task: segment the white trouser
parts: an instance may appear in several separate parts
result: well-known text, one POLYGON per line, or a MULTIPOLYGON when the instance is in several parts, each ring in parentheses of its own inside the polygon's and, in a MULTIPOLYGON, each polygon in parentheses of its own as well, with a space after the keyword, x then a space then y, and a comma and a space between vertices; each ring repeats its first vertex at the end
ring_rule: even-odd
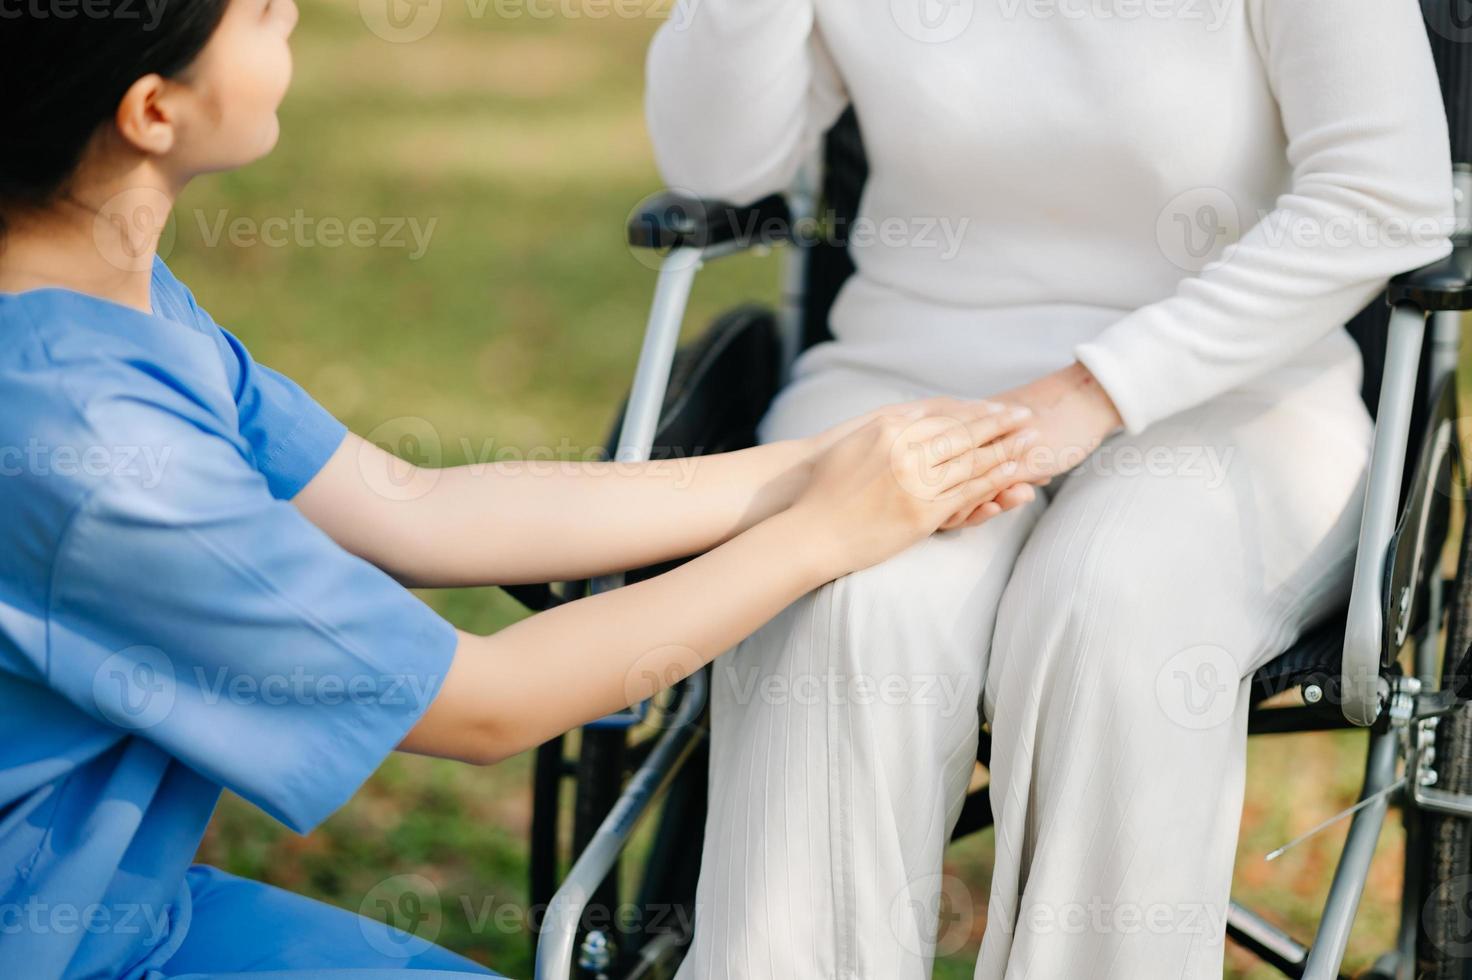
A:
MULTIPOLYGON (((936 535, 883 564, 841 579, 799 600, 714 666, 709 814, 696 912, 696 938, 678 980, 923 980, 937 952, 952 952, 985 914, 978 979, 1086 980, 1221 977, 1223 933, 1244 785, 1247 698, 1251 673, 1347 597, 1372 425, 1359 397, 1360 356, 1342 331, 1285 366, 1134 437, 1118 434, 1029 505, 974 528, 936 535), (944 874, 941 860, 975 767, 980 703, 993 737, 989 782, 996 823, 995 868, 987 902, 944 874)), ((778 400, 763 426, 766 440, 802 435, 879 405, 935 393, 876 367, 818 354, 778 400)))

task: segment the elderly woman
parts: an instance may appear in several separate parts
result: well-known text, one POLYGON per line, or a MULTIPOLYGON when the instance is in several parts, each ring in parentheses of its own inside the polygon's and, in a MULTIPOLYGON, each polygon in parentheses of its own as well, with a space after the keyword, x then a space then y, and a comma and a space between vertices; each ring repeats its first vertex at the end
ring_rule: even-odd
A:
POLYGON ((791 439, 889 401, 931 394, 986 396, 1031 405, 1039 435, 1028 456, 1034 499, 809 593, 716 665, 710 808, 693 947, 680 977, 911 980, 929 975, 940 903, 965 897, 942 874, 942 855, 973 769, 980 723, 989 722, 996 857, 977 978, 1217 978, 1243 789, 1248 677, 1347 596, 1372 425, 1359 396, 1363 362, 1342 325, 1396 274, 1446 255, 1452 208, 1447 131, 1425 29, 1415 0, 1097 0, 1093 3, 968 0, 689 0, 658 33, 649 56, 647 112, 658 161, 670 185, 740 204, 784 188, 846 105, 856 108, 872 168, 851 243, 857 269, 831 310, 832 340, 807 351, 764 423, 763 439, 791 439), (940 223, 960 236, 956 248, 936 247, 940 223))

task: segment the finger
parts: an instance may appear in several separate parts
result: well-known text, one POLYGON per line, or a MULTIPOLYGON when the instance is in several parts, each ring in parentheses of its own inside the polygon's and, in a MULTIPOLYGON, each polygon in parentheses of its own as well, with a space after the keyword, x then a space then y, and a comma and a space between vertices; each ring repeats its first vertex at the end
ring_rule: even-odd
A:
POLYGON ((1002 513, 1005 509, 996 499, 985 502, 973 509, 962 524, 961 527, 975 527, 1002 513))
POLYGON ((1008 436, 1018 434, 1033 423, 1034 417, 1031 409, 1022 405, 1011 405, 1001 411, 974 415, 962 421, 964 428, 963 439, 968 448, 983 446, 1008 436))
MULTIPOLYGON (((943 492, 980 475, 1008 461, 1017 461, 1020 467, 1025 467, 1027 449, 1038 440, 1040 433, 1035 429, 1025 429, 1006 438, 988 443, 938 465, 928 482, 943 492)), ((1028 475, 1023 469, 1018 471, 1020 479, 1028 475)))
POLYGON ((982 474, 960 483, 936 497, 934 503, 938 509, 948 516, 957 512, 970 510, 995 496, 1000 490, 1014 482, 1019 465, 1016 460, 1008 460, 982 474))
POLYGON ((960 508, 953 514, 940 526, 940 530, 948 530, 968 526, 971 520, 981 505, 978 505, 960 508))
POLYGON ((992 499, 974 508, 967 514, 956 522, 956 527, 974 527, 1001 513, 1024 506, 1036 498, 1036 493, 1030 484, 1016 484, 1002 490, 992 499))
POLYGON ((1019 483, 1006 488, 999 493, 996 499, 1004 511, 1014 509, 1032 502, 1037 499, 1037 493, 1035 487, 1029 483, 1019 483))
POLYGON ((925 443, 925 460, 931 463, 945 462, 1021 428, 1031 419, 1031 411, 1025 406, 1008 406, 995 403, 967 403, 950 414, 928 416, 912 431, 915 441, 925 443))
POLYGON ((1006 407, 1002 402, 994 400, 968 400, 945 396, 937 396, 909 403, 903 406, 917 417, 933 416, 960 417, 967 417, 976 412, 987 413, 1001 411, 1006 407))

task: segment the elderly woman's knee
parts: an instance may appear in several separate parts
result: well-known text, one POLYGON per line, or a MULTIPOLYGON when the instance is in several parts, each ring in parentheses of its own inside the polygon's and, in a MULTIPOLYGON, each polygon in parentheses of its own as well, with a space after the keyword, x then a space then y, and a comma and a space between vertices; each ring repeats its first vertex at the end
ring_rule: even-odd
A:
MULTIPOLYGON (((953 549, 942 557, 929 541, 894 558, 828 583, 795 602, 716 664, 717 698, 741 691, 749 698, 764 690, 795 700, 801 690, 841 688, 873 703, 900 698, 905 704, 928 698, 954 703, 977 701, 1001 583, 981 588, 982 569, 965 570, 966 560, 953 549)), ((971 564, 984 563, 980 555, 971 564)))
POLYGON ((1241 593, 1220 586, 1219 576, 1206 566, 1156 554, 1146 547, 1120 548, 1102 537, 1075 549, 1046 549, 1032 561, 1025 555, 1002 600, 993 647, 988 699, 1030 696, 1051 710, 1119 719, 1108 731, 1153 731, 1152 720, 1186 733, 1221 722, 1232 715, 1243 665, 1251 655, 1242 645, 1252 641, 1253 613, 1240 602, 1241 593))

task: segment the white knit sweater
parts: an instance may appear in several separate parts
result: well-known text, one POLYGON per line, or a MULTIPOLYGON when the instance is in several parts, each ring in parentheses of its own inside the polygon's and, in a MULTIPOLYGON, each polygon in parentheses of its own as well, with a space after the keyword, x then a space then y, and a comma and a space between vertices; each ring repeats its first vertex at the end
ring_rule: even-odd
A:
POLYGON ((841 341, 918 345, 952 377, 1002 357, 1026 360, 1027 337, 1067 339, 1067 350, 1097 376, 1133 433, 1283 363, 1341 325, 1376 294, 1389 276, 1445 256, 1453 210, 1446 122, 1417 0, 683 0, 653 42, 648 61, 647 114, 659 166, 671 186, 742 204, 786 187, 847 103, 856 108, 872 167, 858 224, 847 230, 859 270, 834 309, 831 326, 841 341))

